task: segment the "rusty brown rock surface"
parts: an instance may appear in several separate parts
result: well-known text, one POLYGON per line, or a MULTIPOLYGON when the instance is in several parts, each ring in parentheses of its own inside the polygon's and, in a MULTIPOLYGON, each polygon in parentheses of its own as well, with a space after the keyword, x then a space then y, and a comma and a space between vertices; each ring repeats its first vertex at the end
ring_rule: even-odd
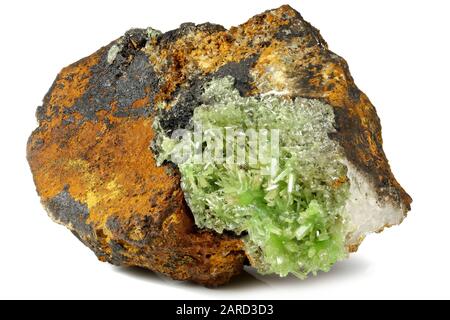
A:
POLYGON ((166 106, 160 123, 169 132, 186 124, 199 102, 198 97, 203 83, 211 78, 232 75, 236 80, 236 87, 242 95, 264 94, 275 90, 291 97, 319 98, 334 107, 337 132, 331 137, 341 145, 349 161, 370 178, 381 201, 388 202, 408 212, 411 199, 394 178, 382 148, 381 127, 374 108, 365 94, 356 87, 344 60, 329 50, 319 31, 303 20, 299 13, 287 5, 253 17, 246 23, 228 30, 213 24, 183 24, 179 29, 162 34, 152 30, 130 30, 120 39, 62 70, 37 111, 39 126, 30 137, 27 148, 28 159, 42 203, 55 221, 66 226, 103 261, 119 265, 144 267, 180 280, 190 280, 207 285, 223 284, 240 272, 247 260, 241 240, 232 234, 220 234, 196 228, 180 187, 180 177, 176 168, 169 164, 157 167, 150 145, 154 136, 153 121, 161 102, 166 106))

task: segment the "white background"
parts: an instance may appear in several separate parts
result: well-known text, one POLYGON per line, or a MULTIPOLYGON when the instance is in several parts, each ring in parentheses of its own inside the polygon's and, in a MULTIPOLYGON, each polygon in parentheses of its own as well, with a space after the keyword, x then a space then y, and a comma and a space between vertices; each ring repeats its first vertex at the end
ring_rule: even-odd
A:
POLYGON ((1 111, 0 220, 0 298, 67 298, 220 299, 405 298, 450 298, 450 262, 449 151, 450 107, 448 97, 450 81, 449 1, 360 1, 310 0, 288 1, 214 1, 131 1, 17 1, 0 1, 0 107, 1 111), (302 281, 293 278, 255 277, 248 273, 224 287, 212 290, 191 284, 172 281, 148 272, 127 271, 101 262, 66 229, 50 221, 40 204, 25 157, 26 138, 37 125, 33 113, 61 68, 87 55, 121 35, 129 28, 151 26, 166 32, 184 22, 216 22, 228 27, 242 23, 252 16, 288 2, 319 29, 332 50, 346 59, 357 84, 370 98, 376 107, 383 126, 384 147, 395 175, 414 200, 409 216, 402 225, 368 237, 351 259, 336 265, 332 272, 302 281))

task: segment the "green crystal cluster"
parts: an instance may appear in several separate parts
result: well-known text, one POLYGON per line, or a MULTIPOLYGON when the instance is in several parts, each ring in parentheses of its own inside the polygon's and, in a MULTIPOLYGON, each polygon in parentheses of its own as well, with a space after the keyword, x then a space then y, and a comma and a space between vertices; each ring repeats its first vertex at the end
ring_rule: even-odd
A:
MULTIPOLYGON (((347 253, 345 246, 346 224, 344 206, 349 194, 349 184, 346 177, 347 169, 342 163, 338 146, 327 136, 334 131, 334 117, 332 107, 317 100, 299 98, 291 100, 272 95, 260 97, 242 97, 234 87, 234 79, 229 77, 210 81, 203 94, 203 105, 195 109, 191 124, 201 124, 204 132, 212 129, 244 131, 251 129, 279 130, 278 155, 267 161, 232 163, 228 154, 222 162, 205 159, 200 163, 191 157, 177 163, 182 177, 182 188, 198 227, 211 229, 221 233, 226 230, 242 235, 250 260, 260 273, 275 273, 284 276, 290 273, 302 278, 311 273, 316 274, 319 270, 328 271, 335 262, 344 258, 347 253)), ((160 141, 160 161, 171 158, 178 141, 164 136, 160 141)), ((206 135, 202 141, 202 152, 211 151, 213 141, 206 135)), ((244 139, 244 147, 249 153, 254 146, 244 139)))

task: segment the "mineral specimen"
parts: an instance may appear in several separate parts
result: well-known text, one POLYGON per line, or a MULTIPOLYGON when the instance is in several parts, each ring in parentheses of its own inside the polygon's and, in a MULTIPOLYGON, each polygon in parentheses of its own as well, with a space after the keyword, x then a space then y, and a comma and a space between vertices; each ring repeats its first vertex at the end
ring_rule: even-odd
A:
POLYGON ((374 108, 368 99, 355 85, 344 60, 330 51, 318 31, 288 5, 255 16, 240 26, 227 30, 218 25, 185 23, 175 30, 163 33, 151 28, 129 30, 124 36, 93 54, 62 70, 37 111, 39 126, 30 137, 27 148, 28 159, 41 200, 52 219, 68 228, 102 260, 118 265, 143 267, 179 280, 190 280, 209 286, 225 284, 248 263, 262 273, 293 274, 301 278, 319 271, 328 271, 333 264, 355 251, 366 235, 400 223, 410 208, 411 199, 394 178, 382 148, 381 127, 374 108), (272 138, 270 148, 277 153, 264 154, 265 145, 253 143, 251 136, 272 138), (199 126, 203 134, 195 140, 195 130, 199 126), (217 152, 218 141, 226 146, 217 152))

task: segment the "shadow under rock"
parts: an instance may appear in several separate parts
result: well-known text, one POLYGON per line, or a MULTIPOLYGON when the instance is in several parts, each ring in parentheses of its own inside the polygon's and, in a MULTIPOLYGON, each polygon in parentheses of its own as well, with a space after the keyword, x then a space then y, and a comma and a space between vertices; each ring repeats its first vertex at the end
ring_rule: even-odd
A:
POLYGON ((138 267, 123 267, 111 266, 114 271, 130 277, 147 281, 155 283, 165 283, 164 279, 159 275, 153 271, 138 267))
POLYGON ((135 267, 117 267, 113 266, 114 271, 130 277, 140 279, 145 281, 162 284, 163 283, 173 286, 178 286, 187 287, 193 289, 199 289, 230 290, 259 287, 257 286, 265 287, 267 284, 253 275, 252 273, 246 271, 247 268, 239 275, 235 277, 227 284, 217 287, 208 288, 192 282, 186 281, 181 281, 173 280, 166 276, 143 268, 135 267))
MULTIPOLYGON (((214 288, 214 290, 225 291, 231 290, 235 291, 237 289, 241 290, 259 288, 266 288, 272 286, 291 286, 300 287, 308 285, 317 285, 324 282, 348 278, 365 272, 369 267, 369 262, 360 257, 354 256, 349 259, 339 262, 328 272, 319 272, 317 276, 309 276, 306 280, 301 280, 292 275, 281 277, 277 275, 260 275, 253 267, 245 267, 244 271, 239 275, 235 277, 227 284, 214 288)), ((180 286, 192 289, 209 289, 192 282, 171 280, 170 278, 143 268, 135 267, 114 267, 114 270, 119 273, 146 281, 174 286, 180 286)))
POLYGON ((256 277, 270 286, 293 286, 297 287, 312 286, 331 281, 346 279, 365 272, 370 266, 369 262, 361 257, 353 256, 348 259, 339 262, 334 265, 329 272, 319 272, 317 276, 311 275, 306 279, 302 280, 292 275, 289 275, 285 277, 280 277, 273 274, 264 276, 259 274, 253 269, 247 270, 256 277))

